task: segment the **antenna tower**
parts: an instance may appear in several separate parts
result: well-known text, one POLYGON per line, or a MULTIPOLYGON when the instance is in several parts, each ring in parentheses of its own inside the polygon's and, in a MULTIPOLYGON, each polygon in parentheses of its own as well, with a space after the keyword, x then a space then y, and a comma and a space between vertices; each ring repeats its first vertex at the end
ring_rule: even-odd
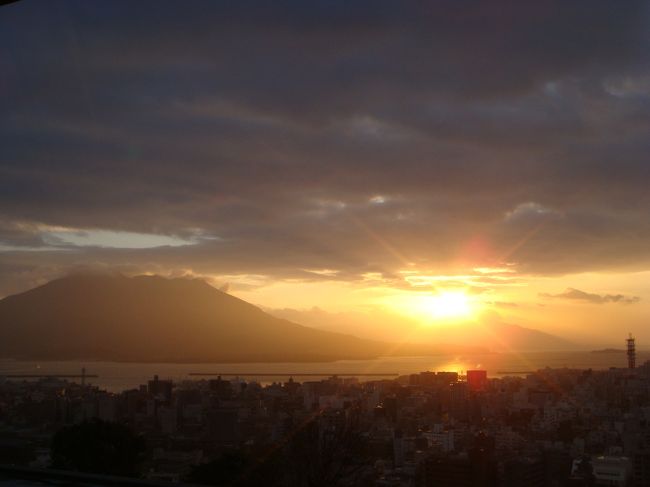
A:
POLYGON ((635 367, 636 352, 635 347, 635 339, 630 332, 628 339, 626 339, 627 344, 627 348, 628 368, 633 370, 635 367))

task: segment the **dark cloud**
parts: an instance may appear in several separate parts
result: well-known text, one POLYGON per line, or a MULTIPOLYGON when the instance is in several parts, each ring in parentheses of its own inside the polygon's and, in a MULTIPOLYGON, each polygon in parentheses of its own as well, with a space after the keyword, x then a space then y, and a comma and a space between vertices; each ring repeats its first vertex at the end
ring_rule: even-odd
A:
POLYGON ((620 294, 606 294, 602 295, 598 294, 585 292, 574 288, 568 288, 563 292, 558 294, 540 293, 540 297, 549 298, 555 298, 587 302, 596 304, 613 303, 617 303, 628 304, 640 302, 639 296, 627 296, 620 294))
POLYGON ((520 271, 541 274, 650 267, 649 166, 650 76, 647 2, 598 0, 506 1, 363 2, 335 1, 148 2, 32 1, 7 5, 0 13, 0 266, 8 267, 12 290, 38 267, 44 275, 79 264, 126 265, 139 269, 224 274, 252 273, 277 278, 354 280, 371 271, 390 277, 410 262, 427 269, 518 262, 520 271), (44 238, 44 226, 136 232, 190 238, 198 234, 210 238, 185 247, 133 250, 75 248, 59 243, 59 251, 35 252, 54 242, 44 238), (335 269, 336 276, 321 276, 304 269, 335 269))

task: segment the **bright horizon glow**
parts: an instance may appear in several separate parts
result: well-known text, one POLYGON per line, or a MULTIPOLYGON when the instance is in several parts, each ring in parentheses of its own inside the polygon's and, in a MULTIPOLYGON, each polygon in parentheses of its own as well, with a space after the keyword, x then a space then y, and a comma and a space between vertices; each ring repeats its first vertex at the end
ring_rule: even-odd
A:
POLYGON ((438 273, 429 269, 411 269, 407 276, 426 275, 428 280, 417 285, 405 280, 396 287, 392 276, 386 278, 379 273, 356 281, 338 279, 275 281, 266 274, 253 286, 249 285, 247 276, 214 274, 213 281, 216 287, 229 283, 231 294, 269 310, 296 310, 292 315, 279 313, 283 318, 307 326, 356 335, 363 338, 396 342, 440 342, 439 329, 467 329, 470 340, 473 328, 489 321, 525 327, 556 335, 588 349, 617 348, 626 345, 620 341, 631 331, 637 339, 637 349, 650 350, 650 333, 647 326, 647 318, 650 314, 650 271, 634 272, 599 272, 566 274, 555 276, 533 276, 520 273, 513 267, 514 272, 476 275, 464 268, 438 273), (434 317, 436 298, 440 293, 461 293, 465 295, 470 309, 470 315, 444 318, 434 317), (583 298, 560 296, 568 286, 588 293, 583 298), (597 298, 620 295, 629 299, 617 302, 597 298))
POLYGON ((443 291, 433 294, 429 294, 403 295, 398 298, 389 300, 388 304, 400 314, 414 318, 423 323, 429 325, 439 322, 443 322, 466 321, 473 318, 477 311, 476 305, 464 291, 460 290, 443 291))
POLYGON ((422 309, 432 317, 437 319, 452 318, 460 318, 469 317, 473 311, 468 297, 464 292, 452 291, 446 291, 435 295, 427 296, 422 297, 422 309))

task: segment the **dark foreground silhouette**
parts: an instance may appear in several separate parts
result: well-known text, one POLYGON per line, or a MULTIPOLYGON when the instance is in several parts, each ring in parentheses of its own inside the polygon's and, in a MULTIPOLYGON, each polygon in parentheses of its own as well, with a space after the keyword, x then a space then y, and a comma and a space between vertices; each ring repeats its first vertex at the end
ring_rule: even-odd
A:
POLYGON ((127 426, 117 423, 103 421, 97 419, 66 427, 55 434, 52 441, 51 451, 53 468, 64 470, 74 470, 88 473, 105 474, 132 477, 139 477, 139 468, 145 449, 145 443, 143 439, 132 432, 127 426))

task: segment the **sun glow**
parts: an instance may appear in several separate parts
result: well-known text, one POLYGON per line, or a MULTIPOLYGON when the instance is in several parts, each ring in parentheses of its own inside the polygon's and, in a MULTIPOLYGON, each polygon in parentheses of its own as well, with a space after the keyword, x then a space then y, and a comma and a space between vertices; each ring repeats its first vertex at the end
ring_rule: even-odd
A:
POLYGON ((407 295, 403 295, 396 299, 391 299, 391 306, 398 312, 415 318, 427 325, 436 322, 448 322, 465 321, 475 317, 479 304, 470 296, 461 290, 454 290, 450 291, 440 291, 434 294, 426 294, 414 293, 407 295))
POLYGON ((438 372, 442 371, 449 372, 455 372, 461 374, 471 367, 460 358, 456 358, 455 360, 445 364, 441 366, 436 366, 430 370, 437 370, 438 372))
POLYGON ((461 318, 470 316, 472 312, 470 301, 467 295, 462 292, 441 292, 439 294, 423 297, 421 306, 426 313, 435 318, 461 318))

